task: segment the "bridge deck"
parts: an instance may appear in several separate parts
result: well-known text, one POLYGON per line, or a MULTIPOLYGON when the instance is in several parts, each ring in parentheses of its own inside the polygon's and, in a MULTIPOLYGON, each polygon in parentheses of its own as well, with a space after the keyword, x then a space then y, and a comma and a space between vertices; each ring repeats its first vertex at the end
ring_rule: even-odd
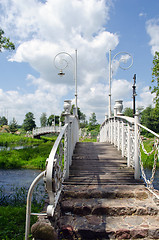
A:
POLYGON ((153 239, 151 238, 159 239, 159 229, 158 224, 159 220, 158 207, 156 202, 141 180, 137 181, 134 179, 133 170, 126 166, 126 159, 121 157, 120 152, 110 144, 106 143, 78 143, 74 152, 72 165, 70 169, 70 178, 64 183, 64 187, 59 206, 60 215, 61 217, 57 221, 58 225, 59 239, 73 239, 85 240, 89 239, 93 240, 106 239, 153 239))
POLYGON ((134 179, 134 172, 132 168, 127 167, 126 159, 122 157, 120 152, 112 145, 109 143, 97 143, 90 142, 86 143, 77 143, 77 145, 73 156, 73 160, 72 165, 70 169, 70 175, 69 179, 64 184, 81 185, 106 185, 115 184, 119 185, 123 184, 130 185, 142 184, 141 180, 138 181, 134 179))

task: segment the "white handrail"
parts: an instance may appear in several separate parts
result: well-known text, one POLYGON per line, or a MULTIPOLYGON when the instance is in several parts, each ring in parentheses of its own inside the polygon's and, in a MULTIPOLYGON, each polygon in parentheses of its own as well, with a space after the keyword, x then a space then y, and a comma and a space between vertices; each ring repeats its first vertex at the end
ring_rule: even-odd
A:
POLYGON ((27 199, 26 212, 26 219, 25 234, 25 240, 29 240, 28 239, 30 228, 30 223, 31 207, 31 202, 33 191, 37 183, 42 179, 45 174, 46 171, 41 172, 36 178, 35 178, 30 187, 27 195, 27 199))
POLYGON ((158 138, 159 138, 159 135, 153 131, 142 125, 138 123, 138 126, 146 130, 151 133, 158 138))
MULTIPOLYGON (((31 203, 31 199, 33 191, 35 186, 40 180, 43 176, 46 184, 46 189, 48 193, 49 197, 49 204, 47 208, 47 214, 45 215, 52 216, 53 216, 56 206, 62 190, 62 184, 65 178, 66 179, 69 175, 69 166, 71 165, 72 161, 73 150, 74 150, 76 143, 79 139, 79 127, 78 118, 75 116, 70 116, 68 113, 66 116, 66 122, 65 126, 61 128, 61 131, 55 142, 47 160, 46 159, 47 167, 46 165, 46 170, 39 174, 35 179, 31 185, 28 192, 27 202, 26 215, 25 240, 28 240, 30 228, 31 203), (63 135, 64 137, 64 150, 63 147, 63 135), (63 164, 63 156, 64 158, 64 167, 63 164)), ((38 214, 34 213, 33 215, 41 215, 40 213, 38 214)))

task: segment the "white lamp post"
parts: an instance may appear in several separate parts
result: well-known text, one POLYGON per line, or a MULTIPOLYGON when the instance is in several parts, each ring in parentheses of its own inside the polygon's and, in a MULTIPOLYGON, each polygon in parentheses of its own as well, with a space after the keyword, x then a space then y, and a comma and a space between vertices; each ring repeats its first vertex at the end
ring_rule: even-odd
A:
POLYGON ((133 59, 131 55, 127 52, 120 52, 115 55, 112 59, 111 61, 111 49, 109 52, 109 117, 111 117, 111 85, 112 69, 112 63, 118 55, 120 57, 118 61, 117 59, 116 62, 117 67, 119 67, 124 70, 129 69, 133 64, 133 59), (128 60, 129 62, 127 65, 128 60))
POLYGON ((54 59, 54 61, 55 67, 59 69, 61 71, 57 74, 60 76, 64 76, 66 74, 62 71, 67 67, 68 67, 68 62, 66 58, 68 56, 72 61, 74 65, 74 73, 75 89, 75 110, 76 108, 75 112, 77 117, 77 50, 75 50, 75 59, 73 59, 73 57, 69 54, 65 52, 61 52, 56 55, 54 59))

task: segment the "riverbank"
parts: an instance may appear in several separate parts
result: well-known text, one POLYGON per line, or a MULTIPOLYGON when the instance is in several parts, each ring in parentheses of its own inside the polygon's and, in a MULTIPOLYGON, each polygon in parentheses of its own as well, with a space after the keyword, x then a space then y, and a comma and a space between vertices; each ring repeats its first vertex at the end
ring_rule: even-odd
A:
POLYGON ((6 149, 1 150, 0 153, 0 168, 3 169, 17 169, 21 168, 30 169, 39 169, 43 170, 45 167, 45 163, 48 156, 57 137, 56 136, 48 137, 43 137, 40 139, 35 139, 28 137, 26 137, 23 135, 18 136, 13 134, 7 133, 2 133, 4 134, 0 134, 0 146, 6 147, 6 149), (14 149, 15 146, 22 146, 22 149, 14 149), (8 151, 7 147, 8 148, 9 146, 10 150, 8 151))

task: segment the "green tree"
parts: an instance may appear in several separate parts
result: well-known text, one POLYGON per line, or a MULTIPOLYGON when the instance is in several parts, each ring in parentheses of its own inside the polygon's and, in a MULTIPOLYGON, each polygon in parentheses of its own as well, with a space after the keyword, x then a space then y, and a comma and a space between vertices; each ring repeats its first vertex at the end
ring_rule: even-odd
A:
POLYGON ((15 50, 15 46, 14 43, 11 42, 9 38, 2 36, 4 35, 4 31, 0 28, 0 51, 1 53, 2 49, 13 50, 15 50))
MULTIPOLYGON (((85 114, 81 112, 80 108, 78 107, 77 111, 79 122, 80 120, 80 128, 84 128, 88 126, 88 123, 86 119, 86 115, 85 114)), ((73 109, 75 105, 73 103, 71 110, 71 112, 69 113, 73 114, 73 109)))
POLYGON ((40 123, 42 128, 43 127, 47 126, 47 117, 46 113, 42 113, 40 119, 40 123))
POLYGON ((96 129, 97 125, 98 125, 96 117, 96 114, 93 112, 90 117, 89 119, 88 130, 90 131, 96 129))
POLYGON ((10 122, 9 127, 10 131, 13 133, 15 133, 17 131, 18 127, 17 121, 16 121, 14 117, 13 120, 10 122))
POLYGON ((151 93, 155 93, 156 95, 154 99, 155 102, 158 106, 159 104, 159 52, 155 52, 155 54, 153 60, 152 78, 152 81, 150 81, 154 84, 151 88, 150 86, 151 92, 151 93))
POLYGON ((8 125, 8 121, 5 116, 1 116, 3 117, 0 117, 0 125, 8 125))
MULTIPOLYGON (((145 109, 141 112, 141 124, 145 126, 151 130, 157 133, 159 133, 159 107, 158 105, 154 108, 151 107, 153 106, 150 106, 145 109)), ((144 130, 142 130, 142 133, 146 133, 146 131, 144 130)))
POLYGON ((133 109, 132 109, 128 107, 124 109, 124 113, 123 111, 124 116, 133 117, 133 109))
POLYGON ((25 115, 24 123, 23 121, 23 127, 25 131, 32 131, 32 129, 36 127, 35 119, 33 113, 29 112, 25 115))
POLYGON ((50 115, 47 121, 47 125, 51 126, 55 120, 55 125, 58 125, 59 123, 59 116, 53 115, 54 114, 50 115))

